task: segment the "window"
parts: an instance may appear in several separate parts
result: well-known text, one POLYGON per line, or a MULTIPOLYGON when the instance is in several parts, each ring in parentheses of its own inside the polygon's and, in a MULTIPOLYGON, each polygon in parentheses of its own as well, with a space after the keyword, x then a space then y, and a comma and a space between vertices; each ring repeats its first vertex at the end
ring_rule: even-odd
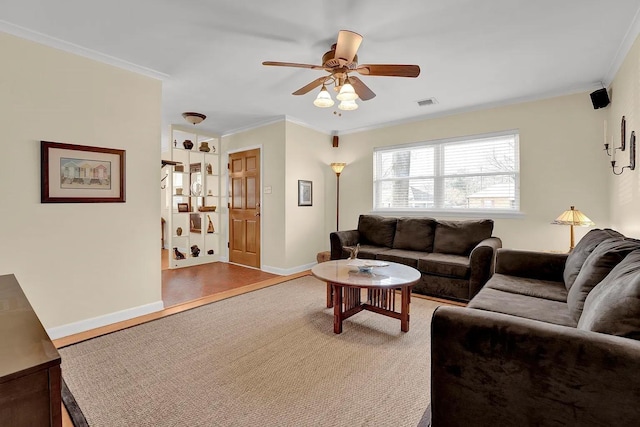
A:
POLYGON ((396 211, 430 210, 460 212, 477 212, 498 211, 519 212, 519 135, 517 131, 507 132, 378 148, 374 149, 374 210, 379 211, 391 210, 396 211))

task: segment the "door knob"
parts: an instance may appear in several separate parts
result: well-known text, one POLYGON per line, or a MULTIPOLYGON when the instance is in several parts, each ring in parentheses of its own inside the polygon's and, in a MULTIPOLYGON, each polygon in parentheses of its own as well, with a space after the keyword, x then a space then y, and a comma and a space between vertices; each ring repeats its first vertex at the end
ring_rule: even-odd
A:
POLYGON ((260 212, 259 212, 254 215, 257 217, 261 216, 260 212))

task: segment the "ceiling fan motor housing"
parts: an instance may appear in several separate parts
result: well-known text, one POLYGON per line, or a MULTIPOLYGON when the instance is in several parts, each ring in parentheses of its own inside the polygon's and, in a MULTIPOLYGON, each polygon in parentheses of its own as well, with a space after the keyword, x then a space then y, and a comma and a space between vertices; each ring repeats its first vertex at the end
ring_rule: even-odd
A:
MULTIPOLYGON (((333 44, 331 50, 326 52, 322 57, 322 63, 324 67, 328 69, 332 69, 341 67, 339 62, 335 57, 335 52, 336 44, 333 44)), ((358 60, 357 54, 355 55, 351 63, 346 68, 353 69, 357 68, 358 60)))

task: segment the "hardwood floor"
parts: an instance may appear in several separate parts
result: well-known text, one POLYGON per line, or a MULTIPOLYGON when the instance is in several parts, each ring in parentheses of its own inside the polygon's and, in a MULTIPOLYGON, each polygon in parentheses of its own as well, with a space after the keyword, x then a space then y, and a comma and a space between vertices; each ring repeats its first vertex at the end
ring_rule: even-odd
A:
POLYGON ((196 266, 177 269, 162 269, 162 298, 165 308, 211 295, 263 281, 276 278, 280 276, 254 269, 221 262, 217 262, 196 266))

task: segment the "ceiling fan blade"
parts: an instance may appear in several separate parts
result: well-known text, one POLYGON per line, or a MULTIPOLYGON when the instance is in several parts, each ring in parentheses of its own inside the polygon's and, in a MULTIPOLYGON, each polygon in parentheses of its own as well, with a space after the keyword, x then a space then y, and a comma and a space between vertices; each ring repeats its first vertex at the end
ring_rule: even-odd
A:
POLYGON ((338 36, 335 52, 335 59, 339 61, 342 66, 350 64, 353 60, 361 43, 363 38, 360 34, 346 30, 340 30, 338 36))
POLYGON ((357 77, 348 76, 351 83, 355 91, 358 95, 361 100, 366 101, 375 97, 377 95, 357 77))
POLYGON ((416 78, 420 73, 420 67, 416 65, 382 64, 365 64, 357 66, 356 71, 362 75, 379 76, 386 76, 409 77, 416 78))
POLYGON ((300 68, 315 69, 324 70, 323 66, 317 65, 308 64, 294 63, 284 62, 268 61, 264 61, 262 64, 266 66, 276 66, 293 67, 300 68))
POLYGON ((315 80, 292 93, 294 95, 303 95, 307 93, 313 89, 319 86, 325 82, 331 76, 324 76, 315 80))

